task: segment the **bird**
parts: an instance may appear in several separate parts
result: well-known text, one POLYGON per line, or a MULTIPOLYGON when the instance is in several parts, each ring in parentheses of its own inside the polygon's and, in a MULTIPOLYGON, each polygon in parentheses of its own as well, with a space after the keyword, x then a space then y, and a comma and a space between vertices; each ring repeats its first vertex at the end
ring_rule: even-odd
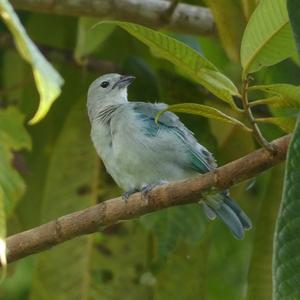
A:
MULTIPOLYGON (((157 122, 156 117, 159 112, 167 108, 168 104, 160 103, 138 102, 128 101, 127 90, 128 86, 134 81, 135 76, 123 75, 113 73, 100 76, 90 84, 87 96, 87 111, 91 126, 91 139, 97 153, 103 162, 106 169, 118 186, 124 190, 123 197, 127 201, 132 193, 141 192, 144 196, 157 185, 193 177, 213 170, 218 166, 212 154, 198 142, 191 131, 182 123, 177 115, 168 111, 164 112, 157 122)), ((204 199, 199 200, 203 206, 206 216, 212 220, 218 217, 228 226, 235 238, 243 239, 245 230, 249 230, 252 226, 250 218, 246 214, 231 197, 228 190, 222 191, 212 191, 206 194, 204 199)))

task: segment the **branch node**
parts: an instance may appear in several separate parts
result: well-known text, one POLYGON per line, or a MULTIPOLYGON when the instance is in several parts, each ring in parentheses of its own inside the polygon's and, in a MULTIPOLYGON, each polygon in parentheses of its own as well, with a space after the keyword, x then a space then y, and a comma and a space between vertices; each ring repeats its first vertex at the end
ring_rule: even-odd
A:
POLYGON ((54 220, 55 226, 55 239, 57 242, 58 243, 62 241, 63 239, 62 231, 62 227, 60 222, 58 218, 54 220))
POLYGON ((220 177, 218 169, 217 168, 212 171, 213 175, 214 185, 215 187, 219 187, 220 185, 220 177))

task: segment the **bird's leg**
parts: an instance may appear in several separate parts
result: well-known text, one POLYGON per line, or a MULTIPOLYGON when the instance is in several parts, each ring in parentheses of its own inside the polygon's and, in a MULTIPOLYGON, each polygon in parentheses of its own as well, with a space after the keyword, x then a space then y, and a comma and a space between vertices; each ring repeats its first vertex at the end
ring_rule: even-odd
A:
POLYGON ((122 195, 122 199, 127 203, 128 200, 131 195, 137 192, 139 192, 139 190, 135 188, 133 189, 131 189, 126 192, 125 191, 122 195))
POLYGON ((159 181, 158 183, 150 184, 146 184, 142 186, 141 193, 141 199, 144 200, 146 199, 147 200, 148 193, 152 191, 154 188, 167 183, 167 181, 159 181))

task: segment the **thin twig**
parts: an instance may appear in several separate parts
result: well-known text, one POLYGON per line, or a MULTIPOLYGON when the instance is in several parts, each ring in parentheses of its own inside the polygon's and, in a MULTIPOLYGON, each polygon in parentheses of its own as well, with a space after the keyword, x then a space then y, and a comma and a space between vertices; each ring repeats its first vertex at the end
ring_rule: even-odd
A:
POLYGON ((243 82, 242 91, 242 102, 244 111, 248 118, 250 122, 250 124, 253 130, 253 133, 258 143, 269 151, 275 154, 277 150, 275 146, 274 145, 269 143, 264 137, 261 132, 253 115, 248 99, 248 93, 249 81, 247 77, 243 82))
POLYGON ((43 251, 51 247, 78 236, 99 231, 101 227, 113 224, 123 220, 133 219, 142 215, 176 205, 181 205, 198 202, 203 193, 214 187, 220 190, 228 188, 237 183, 255 176, 284 160, 286 156, 290 135, 287 135, 272 142, 272 145, 278 150, 273 154, 264 148, 258 150, 213 171, 184 181, 175 182, 157 187, 148 194, 147 201, 141 201, 141 193, 133 194, 126 202, 121 197, 105 201, 99 204, 86 209, 63 216, 57 219, 29 230, 11 236, 6 239, 8 252, 7 255, 8 262, 14 261, 26 256, 43 251))

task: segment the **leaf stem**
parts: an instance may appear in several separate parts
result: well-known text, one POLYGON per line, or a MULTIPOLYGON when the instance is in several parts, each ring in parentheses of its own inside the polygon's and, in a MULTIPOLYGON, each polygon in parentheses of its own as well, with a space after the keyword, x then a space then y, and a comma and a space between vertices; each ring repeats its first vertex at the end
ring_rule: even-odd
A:
POLYGON ((274 145, 269 143, 264 137, 261 132, 254 116, 252 112, 251 107, 248 101, 248 94, 249 80, 247 76, 243 81, 242 92, 242 96, 241 98, 243 106, 244 111, 248 118, 250 122, 250 124, 253 130, 253 133, 258 143, 269 151, 274 154, 277 150, 274 146, 274 145))

